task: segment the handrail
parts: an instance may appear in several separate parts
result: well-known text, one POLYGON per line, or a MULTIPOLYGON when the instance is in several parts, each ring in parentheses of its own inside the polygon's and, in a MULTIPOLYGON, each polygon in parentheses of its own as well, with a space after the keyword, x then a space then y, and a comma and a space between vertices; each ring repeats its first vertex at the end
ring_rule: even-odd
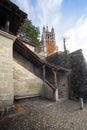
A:
POLYGON ((56 89, 49 81, 45 79, 44 81, 54 90, 56 89))

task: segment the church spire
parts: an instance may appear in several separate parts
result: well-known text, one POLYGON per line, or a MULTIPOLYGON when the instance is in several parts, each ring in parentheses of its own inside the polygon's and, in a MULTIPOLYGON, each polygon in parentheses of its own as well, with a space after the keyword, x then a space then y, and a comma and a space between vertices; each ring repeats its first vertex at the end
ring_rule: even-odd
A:
POLYGON ((43 26, 43 32, 45 32, 45 26, 43 26))
POLYGON ((54 33, 54 28, 52 26, 51 32, 54 33))
POLYGON ((48 32, 48 24, 46 27, 46 32, 48 32))

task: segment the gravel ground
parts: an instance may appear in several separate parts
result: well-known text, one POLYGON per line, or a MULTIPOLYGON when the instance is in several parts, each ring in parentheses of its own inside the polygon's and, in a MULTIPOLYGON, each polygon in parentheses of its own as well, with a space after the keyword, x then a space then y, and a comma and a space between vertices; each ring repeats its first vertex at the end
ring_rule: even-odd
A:
POLYGON ((64 101, 60 102, 54 102, 46 100, 45 100, 38 98, 32 98, 34 99, 30 99, 22 100, 15 103, 20 105, 24 107, 26 109, 17 113, 11 114, 7 116, 0 120, 0 130, 87 130, 87 105, 86 103, 83 110, 80 110, 80 106, 79 102, 77 102, 69 100, 64 101))

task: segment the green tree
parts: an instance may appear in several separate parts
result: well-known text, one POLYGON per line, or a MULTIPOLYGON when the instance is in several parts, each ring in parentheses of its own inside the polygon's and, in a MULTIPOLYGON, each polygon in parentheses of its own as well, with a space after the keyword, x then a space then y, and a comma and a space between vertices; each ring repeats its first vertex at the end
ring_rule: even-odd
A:
POLYGON ((35 27, 32 23, 32 21, 27 19, 23 25, 20 31, 21 36, 20 34, 20 36, 25 40, 31 43, 37 45, 35 46, 40 46, 41 44, 39 37, 40 35, 39 27, 35 27))

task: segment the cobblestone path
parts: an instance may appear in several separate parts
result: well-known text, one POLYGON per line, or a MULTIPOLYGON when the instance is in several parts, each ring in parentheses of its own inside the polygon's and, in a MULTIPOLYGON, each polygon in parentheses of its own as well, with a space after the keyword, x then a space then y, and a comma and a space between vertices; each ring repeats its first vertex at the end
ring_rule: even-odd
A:
POLYGON ((0 130, 87 130, 87 107, 86 103, 85 106, 83 110, 80 110, 80 107, 79 102, 77 102, 69 100, 64 101, 60 102, 54 102, 46 100, 44 100, 36 98, 37 99, 28 99, 19 103, 19 102, 17 103, 25 108, 26 109, 18 113, 9 115, 10 116, 6 117, 6 120, 4 121, 4 125, 3 123, 0 123, 0 130))

